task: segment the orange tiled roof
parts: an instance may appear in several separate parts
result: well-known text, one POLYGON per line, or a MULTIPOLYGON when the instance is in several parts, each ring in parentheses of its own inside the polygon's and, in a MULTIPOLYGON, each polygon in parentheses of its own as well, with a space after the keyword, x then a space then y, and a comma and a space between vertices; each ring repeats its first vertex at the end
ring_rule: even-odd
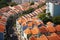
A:
POLYGON ((35 27, 31 30, 32 34, 38 34, 39 32, 39 31, 38 27, 35 27))
POLYGON ((35 22, 35 25, 40 25, 42 23, 40 22, 35 22))
POLYGON ((53 33, 53 34, 50 35, 52 36, 48 36, 48 39, 51 40, 60 40, 59 36, 57 34, 53 33))
POLYGON ((4 32, 5 28, 5 26, 1 24, 0 25, 0 32, 4 32))
POLYGON ((47 28, 45 26, 41 26, 39 29, 40 32, 43 33, 48 32, 47 28))
POLYGON ((19 18, 18 23, 21 23, 21 19, 20 20, 19 18))
POLYGON ((33 36, 31 37, 30 38, 29 40, 38 40, 33 36))
POLYGON ((58 25, 54 28, 58 31, 60 31, 60 25, 58 25))
POLYGON ((55 32, 56 31, 54 27, 55 26, 49 26, 51 25, 47 26, 48 31, 51 32, 55 32))
POLYGON ((8 5, 7 7, 1 8, 0 12, 3 13, 8 11, 11 10, 8 5))
POLYGON ((21 6, 20 8, 18 5, 16 6, 13 7, 19 10, 21 10, 21 6))
POLYGON ((20 25, 25 26, 26 26, 26 22, 24 22, 20 25))
POLYGON ((40 36, 40 40, 48 40, 46 36, 45 35, 41 35, 43 36, 40 36))
POLYGON ((33 23, 31 22, 29 22, 28 25, 28 27, 32 27, 33 23))
POLYGON ((0 20, 2 17, 3 16, 0 16, 0 20))
POLYGON ((25 31, 24 29, 24 33, 29 34, 31 34, 31 31, 28 27, 25 31))
POLYGON ((53 23, 51 22, 47 22, 47 25, 53 25, 53 23))
POLYGON ((22 18, 21 23, 26 22, 26 21, 27 20, 23 19, 22 18))

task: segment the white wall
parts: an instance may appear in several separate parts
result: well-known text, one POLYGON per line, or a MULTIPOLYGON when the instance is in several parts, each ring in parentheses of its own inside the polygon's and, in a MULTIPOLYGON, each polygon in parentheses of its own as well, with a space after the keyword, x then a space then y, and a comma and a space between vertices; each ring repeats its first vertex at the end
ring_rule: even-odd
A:
POLYGON ((46 13, 49 13, 50 11, 52 17, 54 13, 54 4, 50 2, 45 4, 47 5, 46 9, 46 13))
POLYGON ((52 17, 54 14, 54 4, 50 2, 49 3, 49 11, 51 14, 52 17))

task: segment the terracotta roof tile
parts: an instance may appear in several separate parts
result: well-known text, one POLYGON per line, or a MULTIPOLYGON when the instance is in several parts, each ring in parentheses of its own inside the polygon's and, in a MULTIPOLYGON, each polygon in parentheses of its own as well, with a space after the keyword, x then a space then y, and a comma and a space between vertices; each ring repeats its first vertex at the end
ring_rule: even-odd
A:
POLYGON ((38 9, 42 12, 44 11, 40 8, 38 9))
POLYGON ((32 34, 38 34, 39 32, 39 31, 38 27, 35 27, 31 30, 32 34))
POLYGON ((30 36, 30 40, 37 40, 33 35, 31 38, 30 36))
POLYGON ((0 32, 4 32, 5 28, 5 26, 1 24, 0 25, 0 32))
POLYGON ((25 26, 26 26, 26 22, 24 22, 20 25, 25 26))
POLYGON ((54 27, 49 25, 50 26, 47 26, 48 31, 51 32, 55 32, 56 31, 54 27))
POLYGON ((8 13, 11 15, 15 14, 16 12, 14 10, 10 10, 8 13))
POLYGON ((28 17, 32 17, 28 14, 27 15, 28 17))
POLYGON ((0 20, 2 18, 1 14, 0 16, 0 20))
POLYGON ((43 33, 48 32, 47 28, 45 26, 41 26, 39 29, 40 32, 43 33))
POLYGON ((3 13, 8 11, 11 10, 8 5, 7 7, 1 8, 0 12, 3 13))
POLYGON ((21 23, 25 22, 27 21, 23 19, 22 18, 21 23))
POLYGON ((20 20, 19 18, 18 23, 21 23, 21 19, 20 20))
POLYGON ((40 36, 40 40, 48 40, 46 36, 45 35, 41 35, 43 36, 40 36))
POLYGON ((52 36, 48 36, 48 39, 51 40, 60 40, 59 36, 57 34, 53 33, 53 34, 50 35, 52 36))
POLYGON ((54 24, 51 22, 47 22, 47 25, 49 25, 53 26, 54 24))
POLYGON ((24 33, 27 34, 31 34, 31 31, 28 27, 25 31, 24 29, 24 33))
POLYGON ((58 25, 54 28, 58 31, 60 31, 60 25, 58 25))
POLYGON ((17 9, 20 10, 21 10, 21 9, 18 5, 13 7, 17 9))
POLYGON ((33 23, 32 22, 28 22, 28 27, 32 27, 33 25, 33 23))

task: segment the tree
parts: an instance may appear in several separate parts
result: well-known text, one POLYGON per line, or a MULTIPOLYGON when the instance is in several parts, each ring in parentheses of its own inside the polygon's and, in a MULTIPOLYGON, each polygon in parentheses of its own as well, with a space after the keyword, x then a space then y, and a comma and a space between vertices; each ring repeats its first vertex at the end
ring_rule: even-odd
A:
POLYGON ((48 21, 52 21, 51 18, 48 15, 44 13, 41 13, 38 15, 38 18, 40 18, 40 20, 42 20, 46 24, 48 21), (46 16, 47 15, 47 16, 46 16), (47 17, 48 16, 48 17, 47 17))
POLYGON ((32 8, 27 9, 29 10, 23 11, 23 14, 28 14, 34 11, 36 9, 32 8))
POLYGON ((34 5, 34 2, 31 2, 30 5, 34 5))
POLYGON ((7 4, 11 6, 16 6, 18 4, 14 2, 10 2, 10 3, 7 4))
POLYGON ((56 16, 52 18, 53 23, 58 24, 60 24, 60 16, 56 16))
POLYGON ((0 0, 0 8, 8 6, 7 1, 5 0, 0 0))
POLYGON ((40 13, 39 15, 38 13, 38 19, 39 17, 42 21, 46 16, 46 14, 44 13, 40 13))

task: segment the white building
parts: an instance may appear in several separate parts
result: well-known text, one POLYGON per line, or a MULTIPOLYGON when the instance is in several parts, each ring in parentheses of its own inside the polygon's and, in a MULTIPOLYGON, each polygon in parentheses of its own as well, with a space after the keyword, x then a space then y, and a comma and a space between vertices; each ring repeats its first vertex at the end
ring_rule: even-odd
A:
POLYGON ((60 1, 60 0, 56 0, 52 1, 53 0, 48 0, 46 3, 47 7, 46 8, 46 13, 49 13, 50 11, 51 15, 52 16, 56 16, 60 15, 60 10, 59 12, 60 8, 60 3, 57 1, 60 1))

